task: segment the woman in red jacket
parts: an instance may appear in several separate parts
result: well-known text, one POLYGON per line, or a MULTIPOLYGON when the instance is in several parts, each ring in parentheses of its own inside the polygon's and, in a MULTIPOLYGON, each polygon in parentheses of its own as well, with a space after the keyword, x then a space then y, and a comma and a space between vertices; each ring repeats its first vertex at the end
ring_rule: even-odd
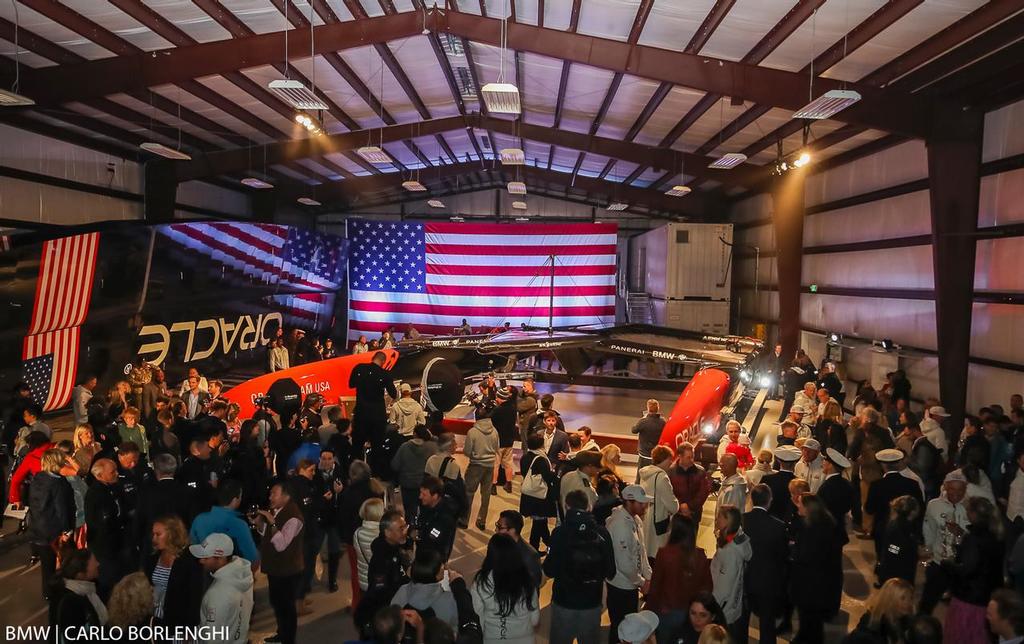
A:
POLYGON ((671 519, 669 540, 667 544, 659 549, 655 560, 650 590, 646 598, 646 609, 653 611, 659 615, 658 641, 674 641, 674 635, 687 620, 690 603, 700 592, 712 590, 712 580, 710 572, 710 563, 703 549, 696 547, 696 526, 694 522, 680 514, 674 514, 671 519))
POLYGON ((28 451, 22 461, 15 470, 10 483, 9 502, 19 508, 23 501, 22 494, 23 483, 28 476, 38 474, 41 470, 41 459, 44 452, 56 446, 41 432, 32 432, 26 438, 26 443, 28 447, 28 451))

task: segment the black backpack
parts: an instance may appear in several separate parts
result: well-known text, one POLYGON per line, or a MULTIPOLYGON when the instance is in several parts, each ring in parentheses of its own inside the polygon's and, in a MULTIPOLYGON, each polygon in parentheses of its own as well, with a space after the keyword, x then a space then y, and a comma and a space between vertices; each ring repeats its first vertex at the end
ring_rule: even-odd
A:
POLYGON ((607 568, 606 553, 606 539, 596 527, 583 523, 567 530, 567 546, 565 572, 568 578, 580 584, 602 584, 605 580, 605 573, 607 568))
POLYGON ((449 456, 443 460, 439 469, 438 474, 444 485, 444 496, 449 498, 452 502, 456 517, 461 517, 468 508, 468 501, 464 479, 461 474, 455 479, 446 478, 444 474, 449 463, 455 460, 449 456))

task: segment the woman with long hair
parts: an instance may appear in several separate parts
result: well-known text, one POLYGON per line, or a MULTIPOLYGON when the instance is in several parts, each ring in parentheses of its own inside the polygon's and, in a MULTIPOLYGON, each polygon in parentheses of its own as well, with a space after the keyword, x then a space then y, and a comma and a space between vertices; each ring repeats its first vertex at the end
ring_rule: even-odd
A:
POLYGON ((618 468, 621 464, 621 449, 616 445, 610 443, 601 449, 601 469, 593 481, 596 487, 597 479, 604 476, 609 475, 613 476, 617 481, 620 489, 625 486, 624 482, 618 468))
MULTIPOLYGON (((108 616, 106 607, 97 595, 95 583, 99 572, 98 560, 86 549, 69 548, 62 551, 61 564, 50 590, 49 625, 57 627, 59 634, 69 627, 80 627, 101 626, 107 624, 108 616)), ((57 638, 58 644, 68 641, 62 635, 57 638)))
POLYGON ((835 523, 822 501, 815 494, 803 493, 798 498, 797 509, 800 519, 800 526, 795 536, 795 541, 792 551, 792 562, 790 580, 790 597, 799 614, 799 630, 794 641, 811 644, 820 644, 824 642, 824 622, 831 608, 830 598, 834 596, 832 586, 841 580, 841 557, 837 557, 835 550, 842 547, 834 537, 835 523), (838 561, 839 569, 834 568, 838 561))
POLYGON ((856 641, 863 641, 858 637, 885 644, 895 644, 903 641, 907 623, 914 613, 914 590, 912 585, 903 579, 893 578, 885 582, 877 593, 868 599, 865 612, 853 633, 856 641))
POLYGON ((539 551, 541 542, 547 545, 549 541, 549 519, 556 516, 556 500, 558 496, 558 478, 544 448, 544 436, 542 431, 530 435, 527 439, 527 452, 521 457, 520 466, 525 486, 528 478, 532 480, 543 480, 547 487, 547 494, 541 498, 521 493, 519 512, 525 517, 531 517, 531 527, 529 542, 534 549, 539 551))
POLYGON ((489 541, 485 558, 471 588, 472 603, 481 623, 484 644, 500 643, 529 644, 534 643, 534 632, 540 617, 538 595, 525 561, 514 539, 507 534, 495 534, 489 541))
POLYGON ((907 495, 891 500, 888 519, 881 549, 882 556, 879 562, 878 571, 879 582, 883 583, 892 578, 902 579, 912 585, 914 584, 918 561, 918 542, 916 538, 917 522, 921 509, 919 503, 911 496, 907 495))
POLYGON ((829 447, 833 448, 843 454, 847 452, 847 443, 846 430, 842 423, 843 419, 842 409, 836 400, 831 398, 823 404, 822 412, 812 430, 812 436, 822 445, 822 451, 829 447))
POLYGON ((56 554, 53 548, 54 543, 69 538, 74 530, 77 515, 73 490, 70 484, 60 473, 68 457, 63 451, 57 448, 50 448, 43 453, 40 460, 40 471, 32 479, 29 485, 28 504, 32 511, 29 526, 29 536, 34 554, 39 558, 41 575, 43 599, 48 599, 49 590, 56 567, 56 554))
POLYGON ((113 384, 108 391, 107 400, 107 421, 114 422, 120 421, 121 415, 128 406, 127 396, 130 391, 130 384, 126 381, 121 380, 113 384))
POLYGON ((103 448, 95 439, 92 426, 88 423, 81 423, 76 426, 73 435, 72 441, 74 449, 73 457, 77 464, 80 472, 89 472, 93 462, 97 455, 101 452, 103 448))
POLYGON ((712 591, 710 563, 704 550, 696 546, 696 527, 691 519, 677 513, 671 518, 668 542, 658 550, 653 567, 653 574, 649 591, 646 597, 646 608, 658 614, 659 620, 657 638, 659 642, 671 641, 671 635, 679 630, 686 621, 690 603, 699 593, 712 591))
POLYGON ((170 626, 193 626, 198 624, 203 585, 202 568, 188 551, 189 540, 187 531, 181 519, 176 516, 166 516, 155 519, 152 529, 152 544, 154 552, 146 558, 144 567, 145 577, 152 582, 151 602, 157 623, 170 626))
POLYGON ((748 634, 739 632, 743 625, 744 570, 752 555, 752 547, 749 539, 742 531, 740 509, 732 505, 724 505, 718 508, 715 519, 717 547, 711 566, 714 598, 719 602, 731 635, 738 641, 744 640, 748 634))
POLYGON ((1002 518, 994 505, 985 498, 974 497, 967 500, 966 507, 968 526, 956 551, 955 560, 946 564, 951 577, 951 599, 946 615, 945 628, 945 641, 960 644, 982 644, 988 641, 985 622, 986 607, 994 590, 1002 586, 1003 533, 1004 529, 1002 518))
POLYGON ((126 633, 130 632, 128 627, 148 625, 153 616, 154 606, 153 600, 154 594, 154 589, 146 575, 141 572, 136 572, 123 577, 114 587, 108 602, 108 626, 120 627, 126 633))
MULTIPOLYGON (((658 642, 669 642, 681 644, 698 644, 704 634, 712 625, 725 626, 725 620, 720 606, 711 592, 703 591, 698 593, 689 605, 686 623, 666 640, 663 640, 659 633, 658 642)), ((745 638, 739 641, 746 642, 745 638)))

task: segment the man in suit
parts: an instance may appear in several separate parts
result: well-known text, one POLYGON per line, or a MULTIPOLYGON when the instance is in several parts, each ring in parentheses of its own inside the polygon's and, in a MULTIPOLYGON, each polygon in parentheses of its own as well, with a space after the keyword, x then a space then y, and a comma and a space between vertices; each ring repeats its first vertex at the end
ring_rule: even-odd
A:
POLYGON ((885 534, 891 501, 901 496, 908 495, 914 498, 920 507, 925 507, 920 486, 913 480, 900 473, 905 454, 897 449, 885 449, 876 453, 875 457, 883 469, 883 477, 871 484, 863 510, 871 515, 873 521, 871 534, 875 541, 876 563, 881 559, 882 540, 885 534))
POLYGON ((841 561, 835 563, 829 569, 840 573, 836 579, 831 580, 832 600, 830 604, 833 613, 838 611, 840 607, 843 584, 841 557, 842 557, 841 547, 849 542, 846 526, 847 515, 852 509, 855 502, 854 490, 851 483, 843 477, 842 472, 852 464, 843 454, 833 448, 827 448, 824 453, 823 470, 825 479, 816 493, 835 520, 835 533, 839 548, 834 551, 841 561))
POLYGON ((797 461, 801 458, 802 452, 797 448, 790 446, 782 446, 776 448, 773 453, 780 470, 764 476, 761 482, 771 489, 771 501, 768 510, 772 515, 781 521, 786 521, 791 517, 795 510, 789 491, 789 484, 795 477, 793 470, 797 461))
POLYGON ((558 413, 550 410, 543 413, 543 433, 545 450, 550 462, 557 467, 560 462, 565 460, 566 456, 570 452, 568 436, 564 430, 557 428, 560 421, 558 413))
MULTIPOLYGON (((766 484, 760 484, 753 487, 750 492, 752 510, 743 515, 743 531, 750 540, 753 553, 744 576, 745 589, 749 600, 748 609, 743 618, 748 623, 750 613, 756 614, 759 620, 760 644, 776 643, 776 620, 781 613, 784 593, 779 591, 787 582, 789 551, 786 524, 768 512, 773 500, 773 492, 766 484)), ((788 491, 784 496, 788 498, 788 491)))
POLYGON ((189 420, 194 420, 204 413, 206 405, 209 400, 209 396, 208 392, 202 389, 199 375, 190 375, 187 381, 188 389, 182 394, 182 399, 186 406, 186 418, 189 420))
POLYGON ((139 493, 139 501, 134 527, 137 542, 141 545, 140 553, 144 558, 152 552, 149 543, 153 522, 160 517, 173 515, 181 519, 185 526, 189 527, 196 512, 196 504, 195 491, 174 478, 177 470, 177 463, 174 456, 165 453, 154 456, 153 467, 156 479, 152 484, 141 489, 139 493))

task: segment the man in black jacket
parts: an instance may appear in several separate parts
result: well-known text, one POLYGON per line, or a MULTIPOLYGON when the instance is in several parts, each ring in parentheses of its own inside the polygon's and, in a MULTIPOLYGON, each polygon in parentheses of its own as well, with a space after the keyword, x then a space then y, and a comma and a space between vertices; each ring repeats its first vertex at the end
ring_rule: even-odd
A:
POLYGON ((124 552, 126 528, 119 495, 117 466, 111 459, 99 458, 93 464, 91 470, 94 479, 85 496, 85 517, 88 547, 99 563, 99 576, 97 582, 97 591, 101 598, 107 598, 112 588, 132 564, 125 565, 130 554, 124 552))
POLYGON ((420 486, 419 496, 420 506, 415 521, 417 550, 429 549, 436 550, 441 556, 444 562, 448 562, 454 542, 457 524, 457 513, 450 500, 444 496, 444 484, 440 478, 429 475, 425 475, 420 486))
POLYGON ((651 451, 658 443, 666 422, 660 413, 660 402, 655 399, 649 399, 646 403, 646 411, 643 417, 635 423, 630 432, 638 436, 638 458, 636 482, 639 482, 639 471, 644 467, 651 464, 651 451))
POLYGON ((382 352, 375 352, 370 363, 357 365, 351 372, 348 385, 356 390, 356 400, 353 415, 353 444, 357 454, 361 455, 368 444, 376 447, 383 440, 387 423, 387 412, 383 394, 387 393, 393 399, 397 399, 398 395, 390 375, 383 367, 386 360, 386 354, 382 352))
POLYGON ((750 496, 753 509, 743 515, 743 531, 750 540, 753 553, 744 576, 746 592, 749 600, 748 619, 750 613, 756 614, 759 620, 760 644, 776 643, 776 620, 781 613, 784 594, 780 589, 785 588, 788 571, 789 546, 786 525, 767 510, 773 502, 773 492, 766 484, 758 484, 751 489, 750 496))
POLYGON ((511 387, 506 386, 499 389, 496 394, 497 406, 491 414, 491 419, 498 433, 499 441, 498 466, 496 470, 492 494, 497 494, 498 483, 502 483, 506 493, 512 493, 513 463, 513 446, 519 432, 517 423, 518 417, 515 390, 511 387))
POLYGON ((176 458, 169 454, 159 454, 152 459, 156 481, 139 491, 139 502, 135 517, 134 531, 136 542, 141 545, 141 555, 148 555, 151 550, 151 532, 153 523, 157 518, 165 516, 178 516, 188 530, 196 513, 195 491, 174 478, 177 468, 176 458))
MULTIPOLYGON (((824 452, 823 469, 825 479, 818 490, 817 495, 835 520, 835 535, 838 547, 834 549, 834 556, 842 558, 842 547, 849 542, 846 526, 846 520, 855 502, 855 496, 852 484, 842 476, 843 471, 851 466, 851 462, 842 454, 833 448, 829 448, 824 452)), ((844 579, 840 572, 838 578, 830 580, 829 587, 832 593, 830 612, 835 614, 840 607, 844 579)), ((842 571, 841 563, 835 562, 828 569, 834 571, 842 571)))
POLYGON ((192 438, 189 448, 189 455, 182 464, 177 474, 177 480, 189 488, 193 490, 197 513, 209 511, 214 501, 214 483, 211 475, 213 471, 211 459, 211 450, 208 438, 204 435, 197 435, 192 438))
POLYGON ((400 587, 409 581, 408 570, 411 559, 411 549, 407 548, 408 526, 401 511, 393 509, 384 512, 380 521, 381 534, 371 543, 371 557, 368 563, 367 589, 358 605, 354 618, 356 624, 365 639, 371 639, 369 626, 378 609, 389 604, 392 598, 400 587))
POLYGON ((881 552, 892 500, 905 495, 913 497, 917 502, 919 507, 925 507, 920 487, 916 482, 900 473, 905 455, 899 449, 887 449, 876 452, 875 457, 882 467, 884 473, 882 478, 871 484, 863 510, 873 516, 872 535, 875 541, 876 565, 881 559, 881 552))
POLYGON ((312 482, 313 490, 313 502, 316 509, 315 514, 318 520, 318 525, 309 531, 314 533, 311 545, 315 548, 314 561, 322 546, 325 537, 327 542, 328 558, 327 574, 329 593, 338 591, 337 574, 342 554, 342 542, 339 534, 338 507, 347 474, 337 465, 334 452, 329 449, 323 449, 320 454, 318 467, 312 482))
POLYGON ((782 446, 774 449, 774 455, 779 467, 779 471, 764 476, 761 482, 771 489, 771 500, 768 510, 773 516, 786 523, 796 510, 789 492, 789 484, 795 477, 793 470, 797 461, 801 458, 802 454, 800 450, 791 446, 782 446))
POLYGON ((611 539, 604 526, 598 526, 589 510, 589 499, 582 490, 576 490, 565 496, 566 514, 564 523, 556 528, 550 538, 548 553, 543 564, 544 573, 554 580, 553 584, 550 644, 571 644, 573 640, 589 644, 599 642, 604 583, 616 577, 616 567, 611 539))

